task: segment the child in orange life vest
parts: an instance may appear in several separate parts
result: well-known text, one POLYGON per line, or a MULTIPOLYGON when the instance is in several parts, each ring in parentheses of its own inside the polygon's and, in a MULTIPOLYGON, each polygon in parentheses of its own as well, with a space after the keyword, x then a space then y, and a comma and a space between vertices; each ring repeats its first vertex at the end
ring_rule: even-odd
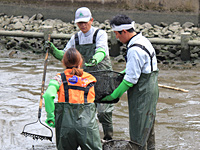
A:
POLYGON ((67 69, 62 73, 58 73, 54 78, 50 80, 49 85, 46 91, 43 96, 45 103, 45 109, 47 113, 47 118, 45 122, 51 127, 56 127, 56 145, 59 150, 76 150, 80 146, 82 150, 102 150, 101 142, 100 140, 99 129, 97 121, 95 117, 96 112, 96 108, 94 102, 95 97, 94 84, 97 80, 90 74, 85 72, 80 68, 83 61, 80 53, 74 48, 69 48, 65 53, 62 60, 63 64, 67 69), (53 103, 57 92, 58 96, 58 103, 53 103))

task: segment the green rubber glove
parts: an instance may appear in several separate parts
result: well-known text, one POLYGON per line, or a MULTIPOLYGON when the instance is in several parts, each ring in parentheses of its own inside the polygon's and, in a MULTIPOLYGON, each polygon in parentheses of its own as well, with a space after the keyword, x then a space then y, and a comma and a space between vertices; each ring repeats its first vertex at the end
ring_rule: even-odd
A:
POLYGON ((93 59, 89 59, 88 63, 85 63, 85 66, 90 67, 98 65, 97 64, 97 60, 92 58, 93 59))
POLYGON ((125 69, 119 73, 124 74, 126 73, 126 69, 125 69))
POLYGON ((98 48, 96 51, 96 52, 92 59, 90 59, 88 63, 85 63, 85 66, 90 67, 97 65, 97 64, 103 60, 106 55, 105 52, 106 51, 102 48, 98 48))
POLYGON ((53 43, 48 41, 49 46, 50 44, 50 48, 49 52, 57 59, 61 61, 63 57, 64 53, 64 51, 62 50, 57 49, 54 45, 53 43))
POLYGON ((102 101, 111 101, 117 98, 120 98, 123 94, 125 92, 131 87, 133 86, 133 84, 129 82, 124 79, 123 80, 118 87, 114 90, 112 94, 109 95, 102 99, 102 101))
POLYGON ((46 91, 43 95, 43 97, 45 101, 45 109, 47 113, 47 117, 46 121, 45 121, 47 125, 51 127, 55 127, 55 117, 54 112, 55 108, 54 101, 56 95, 59 88, 59 84, 58 81, 52 79, 51 81, 50 79, 49 85, 46 91))
POLYGON ((47 113, 47 120, 46 118, 45 122, 49 127, 53 127, 54 129, 55 125, 55 117, 54 112, 50 113, 47 113))

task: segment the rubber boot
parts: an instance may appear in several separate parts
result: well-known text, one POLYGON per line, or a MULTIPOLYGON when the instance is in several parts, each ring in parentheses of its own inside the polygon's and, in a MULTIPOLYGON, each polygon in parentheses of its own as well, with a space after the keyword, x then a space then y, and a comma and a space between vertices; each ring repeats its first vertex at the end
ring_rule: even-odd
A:
POLYGON ((99 121, 102 125, 104 134, 104 138, 102 139, 107 140, 111 140, 113 135, 113 131, 112 118, 112 112, 102 112, 98 114, 98 117, 99 121))
POLYGON ((113 127, 109 125, 102 124, 103 127, 104 137, 103 139, 107 141, 112 139, 113 135, 113 127))

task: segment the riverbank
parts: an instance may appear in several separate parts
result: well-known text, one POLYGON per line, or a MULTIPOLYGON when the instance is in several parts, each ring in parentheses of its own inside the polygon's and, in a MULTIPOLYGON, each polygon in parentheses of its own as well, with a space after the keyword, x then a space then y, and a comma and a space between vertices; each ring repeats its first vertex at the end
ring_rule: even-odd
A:
MULTIPOLYGON (((35 14, 30 17, 26 15, 16 16, 10 16, 3 13, 0 16, 0 30, 13 31, 22 31, 27 32, 25 31, 36 32, 43 32, 43 26, 53 26, 53 33, 68 34, 72 34, 80 30, 79 29, 73 20, 70 22, 65 22, 59 19, 43 19, 45 18, 42 13, 35 14)), ((148 38, 160 38, 180 40, 181 34, 185 32, 190 33, 190 40, 200 40, 200 29, 194 23, 190 22, 186 22, 182 24, 179 22, 173 22, 172 24, 168 24, 162 21, 159 25, 153 25, 147 22, 143 24, 136 23, 135 26, 137 32, 142 32, 142 34, 148 38)), ((18 57, 19 51, 23 51, 36 54, 46 52, 43 50, 44 40, 37 38, 12 37, 1 37, 0 42, 0 49, 1 53, 5 56, 12 57, 18 57)), ((172 45, 155 45, 154 43, 153 47, 154 46, 158 60, 158 63, 167 64, 184 64, 189 63, 193 65, 197 65, 200 61, 200 49, 198 46, 190 47, 191 59, 189 62, 181 61, 180 57, 181 51, 181 47, 172 45)), ((92 26, 102 29, 106 31, 109 35, 112 31, 109 24, 109 20, 105 20, 101 23, 95 20, 92 26)), ((53 39, 52 41, 58 49, 63 49, 68 41, 68 39, 61 40, 59 39, 53 39)), ((121 47, 120 56, 116 59, 119 61, 124 61, 122 57, 125 47, 123 44, 121 47)), ((109 49, 110 47, 110 40, 109 42, 109 49)))

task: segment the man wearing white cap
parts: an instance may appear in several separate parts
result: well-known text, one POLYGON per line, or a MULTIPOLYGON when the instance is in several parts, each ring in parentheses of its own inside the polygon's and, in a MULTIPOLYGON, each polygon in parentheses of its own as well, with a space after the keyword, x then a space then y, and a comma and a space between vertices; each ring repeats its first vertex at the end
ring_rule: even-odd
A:
POLYGON ((138 144, 138 149, 144 150, 146 149, 151 150, 155 150, 155 144, 154 125, 156 113, 156 106, 159 94, 157 77, 158 75, 157 61, 154 48, 147 38, 141 35, 143 34, 135 32, 134 22, 128 16, 124 15, 117 15, 109 22, 116 36, 122 43, 126 44, 127 48, 125 57, 126 63, 126 69, 123 71, 125 75, 123 80, 119 86, 109 95, 102 99, 102 101, 111 101, 114 99, 121 97, 124 92, 127 91, 129 110, 129 124, 130 140, 138 144))
MULTIPOLYGON (((70 48, 75 48, 80 52, 84 59, 83 67, 84 71, 108 70, 112 70, 112 67, 109 55, 108 42, 108 40, 107 33, 103 30, 98 29, 92 26, 93 20, 92 15, 90 11, 87 7, 82 7, 78 9, 77 8, 75 15, 75 22, 78 26, 81 31, 80 31, 71 37, 71 38, 64 49, 65 50, 58 50, 50 41, 50 49, 51 47, 50 53, 52 53, 54 57, 58 59, 58 60, 62 60, 64 52, 68 50, 70 48)), ((104 136, 103 138, 104 140, 108 140, 112 139, 113 133, 112 116, 112 112, 114 108, 114 104, 103 104, 97 103, 98 118, 103 127, 104 136)))

